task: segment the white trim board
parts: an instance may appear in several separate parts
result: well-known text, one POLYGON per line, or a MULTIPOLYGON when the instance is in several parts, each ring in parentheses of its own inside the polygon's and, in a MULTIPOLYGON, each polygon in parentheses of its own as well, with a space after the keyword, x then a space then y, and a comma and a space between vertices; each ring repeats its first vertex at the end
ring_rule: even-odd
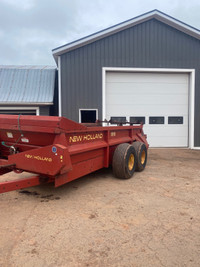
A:
POLYGON ((183 69, 163 68, 130 68, 110 67, 103 67, 102 70, 102 120, 104 120, 106 115, 106 73, 109 72, 131 72, 140 73, 138 72, 149 73, 188 73, 190 78, 189 87, 189 138, 188 142, 189 144, 189 148, 194 149, 200 149, 200 147, 194 147, 194 123, 195 103, 195 69, 183 69))
POLYGON ((62 115, 62 108, 61 93, 61 58, 59 55, 58 60, 58 111, 60 118, 62 115))

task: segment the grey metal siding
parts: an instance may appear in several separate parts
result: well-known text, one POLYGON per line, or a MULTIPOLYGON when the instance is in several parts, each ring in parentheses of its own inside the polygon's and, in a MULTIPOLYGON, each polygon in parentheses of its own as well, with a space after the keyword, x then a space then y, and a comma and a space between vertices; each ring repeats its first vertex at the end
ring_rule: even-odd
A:
POLYGON ((39 115, 42 116, 49 116, 50 114, 50 106, 40 106, 39 109, 39 115))
POLYGON ((78 112, 79 108, 97 108, 99 113, 99 118, 102 119, 102 67, 129 67, 152 68, 187 68, 196 70, 195 77, 195 123, 194 146, 200 146, 200 105, 198 104, 200 97, 200 41, 161 22, 154 19, 148 21, 137 25, 133 27, 120 32, 64 54, 61 57, 61 73, 62 103, 62 115, 78 122, 78 112))

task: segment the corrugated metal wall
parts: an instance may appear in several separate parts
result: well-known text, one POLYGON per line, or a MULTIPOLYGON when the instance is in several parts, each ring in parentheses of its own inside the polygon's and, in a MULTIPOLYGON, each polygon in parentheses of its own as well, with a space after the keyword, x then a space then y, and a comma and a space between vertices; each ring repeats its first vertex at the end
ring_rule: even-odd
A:
POLYGON ((79 108, 97 108, 99 113, 99 119, 102 119, 102 67, 129 67, 152 68, 189 68, 196 69, 195 82, 196 91, 195 100, 196 107, 195 112, 195 146, 200 146, 200 105, 198 104, 200 97, 200 41, 154 19, 148 21, 85 46, 66 53, 61 56, 61 76, 62 98, 62 115, 78 122, 79 108))

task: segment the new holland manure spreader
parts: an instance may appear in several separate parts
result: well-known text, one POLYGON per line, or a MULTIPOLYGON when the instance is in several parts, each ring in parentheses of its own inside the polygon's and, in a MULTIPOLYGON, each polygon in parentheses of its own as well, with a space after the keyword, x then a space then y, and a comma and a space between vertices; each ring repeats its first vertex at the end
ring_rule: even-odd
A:
POLYGON ((114 176, 125 179, 132 177, 135 170, 141 171, 146 167, 148 145, 146 137, 143 132, 143 125, 115 126, 86 126, 62 117, 35 116, 21 115, 0 115, 0 175, 13 171, 19 173, 25 171, 34 174, 30 177, 15 180, 3 181, 1 175, 0 189, 0 193, 29 187, 45 183, 54 182, 55 188, 99 169, 112 165, 114 176))

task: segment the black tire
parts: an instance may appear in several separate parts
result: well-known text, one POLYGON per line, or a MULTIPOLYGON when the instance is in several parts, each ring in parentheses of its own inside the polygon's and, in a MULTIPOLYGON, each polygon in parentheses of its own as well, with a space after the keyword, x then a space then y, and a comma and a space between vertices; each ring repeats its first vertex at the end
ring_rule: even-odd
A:
POLYGON ((124 179, 128 179, 132 177, 134 173, 136 166, 136 153, 135 148, 131 145, 127 143, 123 143, 123 144, 118 145, 114 152, 112 163, 113 173, 115 177, 124 179))
POLYGON ((132 145, 135 149, 136 153, 136 171, 143 171, 145 168, 147 161, 147 149, 145 144, 141 142, 137 141, 135 142, 133 142, 132 145))

